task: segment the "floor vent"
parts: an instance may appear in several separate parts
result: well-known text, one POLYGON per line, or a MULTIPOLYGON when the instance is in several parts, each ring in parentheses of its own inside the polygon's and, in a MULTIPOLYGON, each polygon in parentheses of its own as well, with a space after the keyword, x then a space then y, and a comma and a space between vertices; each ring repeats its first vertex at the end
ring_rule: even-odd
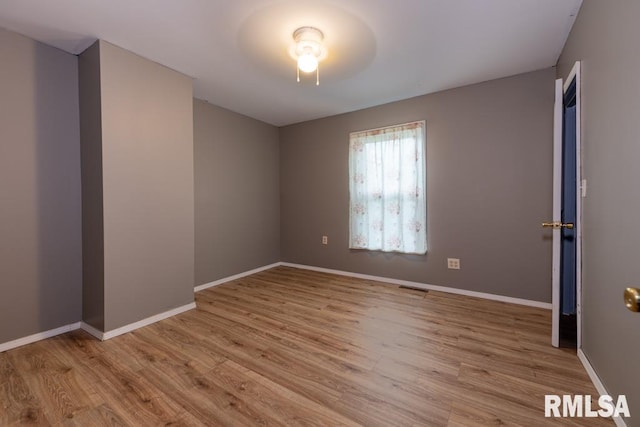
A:
POLYGON ((400 285, 399 288, 404 289, 412 290, 416 291, 420 291, 426 293, 428 293, 428 290, 423 288, 416 287, 405 285, 400 285))

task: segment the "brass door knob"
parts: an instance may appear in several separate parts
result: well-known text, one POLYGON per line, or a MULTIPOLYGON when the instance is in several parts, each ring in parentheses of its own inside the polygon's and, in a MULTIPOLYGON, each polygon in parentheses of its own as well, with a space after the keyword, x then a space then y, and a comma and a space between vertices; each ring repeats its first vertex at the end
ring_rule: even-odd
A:
POLYGON ((640 312, 640 289, 636 288, 626 288, 624 295, 625 304, 628 309, 633 312, 640 312))
POLYGON ((541 227, 548 228, 558 229, 562 228, 573 229, 575 224, 571 223, 563 223, 559 221, 555 221, 553 222, 543 222, 541 227))

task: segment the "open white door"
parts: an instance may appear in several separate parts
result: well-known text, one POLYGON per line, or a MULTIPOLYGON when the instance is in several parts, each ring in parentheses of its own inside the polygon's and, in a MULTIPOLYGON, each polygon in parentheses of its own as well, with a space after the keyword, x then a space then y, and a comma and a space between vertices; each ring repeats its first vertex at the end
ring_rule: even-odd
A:
MULTIPOLYGON (((562 185, 562 151, 563 129, 563 100, 564 92, 562 79, 557 79, 555 86, 554 129, 553 154, 553 203, 552 222, 560 222, 561 217, 562 185)), ((561 229, 553 227, 552 232, 552 345, 559 348, 560 308, 560 281, 561 229)))
POLYGON ((562 339, 563 345, 570 341, 572 329, 577 347, 581 349, 581 302, 582 298, 581 273, 581 247, 582 237, 581 214, 581 197, 584 197, 586 189, 582 180, 581 165, 580 117, 581 113, 580 86, 580 62, 577 62, 564 84, 562 79, 556 80, 555 91, 554 126, 553 161, 553 217, 551 222, 542 223, 544 227, 552 228, 552 346, 559 347, 562 339))

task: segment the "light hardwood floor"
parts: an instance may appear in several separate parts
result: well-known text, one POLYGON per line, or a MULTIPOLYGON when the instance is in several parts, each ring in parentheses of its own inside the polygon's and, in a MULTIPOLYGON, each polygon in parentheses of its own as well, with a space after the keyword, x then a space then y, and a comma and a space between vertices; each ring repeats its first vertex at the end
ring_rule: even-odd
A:
POLYGON ((196 295, 197 309, 101 343, 80 330, 0 354, 0 425, 24 424, 86 426, 109 425, 185 425, 256 426, 269 425, 352 426, 599 425, 614 426, 610 419, 544 419, 544 394, 597 394, 573 351, 550 348, 550 311, 431 291, 427 293, 370 281, 280 267, 200 292, 196 295))

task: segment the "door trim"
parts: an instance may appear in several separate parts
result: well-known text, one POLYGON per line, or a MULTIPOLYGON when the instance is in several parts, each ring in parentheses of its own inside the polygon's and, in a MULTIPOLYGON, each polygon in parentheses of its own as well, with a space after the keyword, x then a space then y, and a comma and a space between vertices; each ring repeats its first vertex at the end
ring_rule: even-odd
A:
POLYGON ((565 92, 575 77, 576 85, 576 222, 575 226, 576 234, 576 300, 577 338, 577 347, 579 350, 582 346, 582 317, 581 313, 582 307, 582 206, 583 182, 581 157, 581 62, 577 61, 571 71, 565 83, 565 92))
MULTIPOLYGON (((554 128, 553 153, 553 191, 552 214, 552 221, 561 221, 562 169, 563 123, 564 98, 563 79, 557 79, 555 83, 554 128)), ((561 230, 553 228, 552 231, 552 346, 559 347, 560 309, 560 273, 561 251, 561 230)))

